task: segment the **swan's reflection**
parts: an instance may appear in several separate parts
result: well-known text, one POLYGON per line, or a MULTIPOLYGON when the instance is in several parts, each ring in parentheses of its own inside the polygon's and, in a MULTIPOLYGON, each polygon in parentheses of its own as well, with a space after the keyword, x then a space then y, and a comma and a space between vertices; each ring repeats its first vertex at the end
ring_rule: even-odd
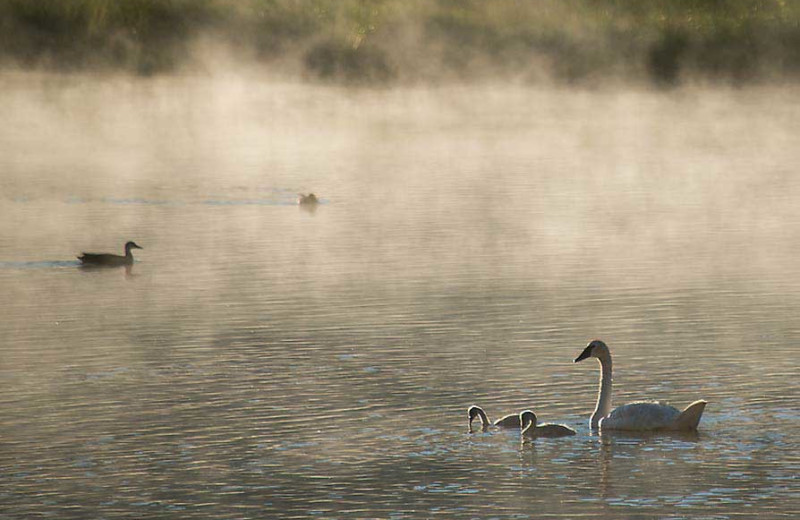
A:
POLYGON ((613 483, 615 479, 611 472, 617 466, 617 473, 625 471, 625 467, 614 463, 615 453, 619 459, 621 447, 635 446, 638 452, 648 444, 666 439, 673 439, 686 442, 698 442, 702 437, 697 431, 679 432, 675 431, 647 432, 633 432, 609 430, 603 431, 602 429, 598 432, 592 431, 589 436, 597 439, 599 447, 598 454, 598 459, 600 479, 600 494, 604 502, 611 498, 618 498, 613 489, 613 483))

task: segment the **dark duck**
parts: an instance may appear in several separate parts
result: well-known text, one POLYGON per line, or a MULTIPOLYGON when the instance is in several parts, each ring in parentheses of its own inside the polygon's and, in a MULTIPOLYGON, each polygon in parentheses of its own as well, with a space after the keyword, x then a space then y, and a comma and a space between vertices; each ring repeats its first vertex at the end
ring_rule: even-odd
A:
POLYGON ((125 256, 106 253, 83 253, 78 258, 83 266, 103 266, 107 267, 128 266, 132 265, 134 261, 131 249, 144 249, 132 241, 127 241, 124 247, 125 256))

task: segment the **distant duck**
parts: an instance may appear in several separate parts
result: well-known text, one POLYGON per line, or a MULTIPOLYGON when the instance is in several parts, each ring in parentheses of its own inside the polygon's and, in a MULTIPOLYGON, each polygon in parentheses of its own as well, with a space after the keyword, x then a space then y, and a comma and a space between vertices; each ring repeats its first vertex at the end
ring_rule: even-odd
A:
POLYGON ((300 193, 298 200, 298 204, 302 206, 313 206, 318 204, 319 200, 314 193, 310 193, 307 195, 300 193))
POLYGON ((129 241, 124 246, 125 252, 125 256, 105 253, 83 253, 78 258, 84 266, 104 266, 108 267, 127 266, 132 265, 134 260, 131 249, 144 249, 133 241, 129 241))
POLYGON ((502 428, 520 428, 520 418, 519 414, 509 414, 491 423, 483 409, 478 406, 474 405, 469 407, 468 411, 469 421, 469 428, 472 429, 472 423, 477 416, 480 420, 482 430, 486 430, 490 426, 502 428))
POLYGON ((576 431, 564 425, 558 424, 537 424, 537 416, 530 410, 525 410, 519 414, 519 421, 522 426, 521 434, 522 440, 542 437, 551 438, 570 436, 576 435, 576 431))
POLYGON ((636 402, 620 406, 612 410, 611 406, 612 396, 612 362, 610 350, 602 340, 592 340, 574 361, 576 363, 591 357, 598 359, 601 369, 600 387, 596 406, 590 420, 591 429, 637 431, 695 431, 697 427, 707 403, 703 400, 694 401, 682 411, 664 404, 653 402, 636 402))

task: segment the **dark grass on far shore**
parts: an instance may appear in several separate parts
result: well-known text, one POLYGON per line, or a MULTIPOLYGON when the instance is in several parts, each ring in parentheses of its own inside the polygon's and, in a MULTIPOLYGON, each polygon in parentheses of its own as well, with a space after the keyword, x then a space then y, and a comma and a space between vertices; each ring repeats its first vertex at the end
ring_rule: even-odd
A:
POLYGON ((793 81, 800 79, 800 2, 787 0, 0 0, 0 65, 60 71, 106 70, 145 75, 169 73, 205 63, 204 53, 218 45, 239 60, 281 67, 314 79, 348 83, 393 83, 493 77, 527 81, 590 82, 610 78, 670 85, 693 79, 724 82, 793 81))

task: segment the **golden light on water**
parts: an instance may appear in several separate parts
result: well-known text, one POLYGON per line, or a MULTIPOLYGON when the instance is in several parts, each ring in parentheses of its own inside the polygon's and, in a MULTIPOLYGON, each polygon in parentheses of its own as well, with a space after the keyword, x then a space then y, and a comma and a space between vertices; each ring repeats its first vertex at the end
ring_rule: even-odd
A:
MULTIPOLYGON (((393 518, 550 516, 560 518, 792 516, 797 468, 797 358, 798 273, 797 88, 789 83, 729 85, 681 80, 670 88, 647 81, 509 81, 506 76, 360 84, 290 73, 291 66, 225 66, 224 51, 205 40, 209 67, 147 74, 13 69, 0 72, 0 316, 0 517, 208 518, 257 517, 393 518), (587 427, 597 392, 597 368, 572 363, 590 338, 602 338, 614 352, 614 405, 641 399, 666 400, 680 409, 699 397, 708 401, 697 435, 598 435, 587 427), (530 408, 541 422, 562 423, 578 431, 574 437, 520 443, 518 431, 467 432, 466 409, 480 404, 492 418, 530 408), (119 253, 128 239, 142 246, 131 269, 81 269, 76 258, 82 251, 119 253), (313 212, 298 205, 298 195, 314 192, 320 199, 313 212)), ((359 50, 383 32, 390 1, 358 15, 377 29, 359 33, 359 50)))

